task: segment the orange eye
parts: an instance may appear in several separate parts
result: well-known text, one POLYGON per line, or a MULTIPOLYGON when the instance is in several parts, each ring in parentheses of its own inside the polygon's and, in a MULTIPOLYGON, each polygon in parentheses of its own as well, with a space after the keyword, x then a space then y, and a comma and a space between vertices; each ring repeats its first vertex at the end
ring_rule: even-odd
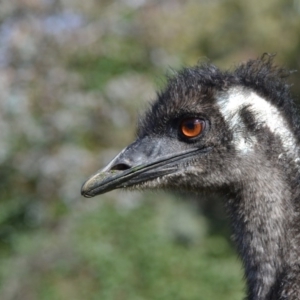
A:
POLYGON ((205 124, 204 121, 196 118, 190 118, 182 121, 180 127, 181 132, 185 137, 189 138, 193 138, 198 136, 202 133, 205 124))

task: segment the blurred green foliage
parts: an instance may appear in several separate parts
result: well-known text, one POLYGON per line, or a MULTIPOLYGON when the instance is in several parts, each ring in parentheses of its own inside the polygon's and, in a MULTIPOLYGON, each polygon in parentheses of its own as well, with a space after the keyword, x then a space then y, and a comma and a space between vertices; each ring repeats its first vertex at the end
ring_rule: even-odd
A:
POLYGON ((241 282, 241 270, 227 241, 219 236, 207 236, 205 221, 189 205, 179 202, 175 207, 173 198, 159 193, 164 202, 162 207, 161 200, 151 201, 150 196, 134 209, 126 209, 105 201, 101 204, 94 202, 87 208, 82 209, 80 213, 76 212, 60 227, 50 233, 41 231, 18 237, 14 262, 2 262, 2 268, 6 273, 6 278, 11 276, 22 286, 22 290, 6 291, 5 297, 23 298, 25 290, 30 299, 209 299, 213 298, 224 299, 240 299, 243 294, 243 286, 241 282), (182 220, 175 230, 174 221, 182 220))
MULTIPOLYGON (((155 97, 155 90, 164 86, 163 74, 184 65, 192 65, 208 59, 219 66, 229 68, 241 61, 258 57, 264 52, 277 53, 277 64, 299 70, 300 26, 300 2, 291 0, 243 1, 232 0, 220 1, 171 0, 161 1, 146 0, 92 1, 22 1, 14 0, 1 3, 0 20, 0 196, 0 300, 71 299, 241 299, 244 294, 241 265, 231 245, 221 199, 201 197, 178 197, 171 194, 127 193, 117 191, 91 200, 82 199, 79 194, 82 182, 92 173, 104 165, 122 148, 133 140, 138 113, 155 97)), ((290 82, 298 82, 300 74, 295 74, 290 82)), ((292 87, 295 94, 299 94, 299 84, 292 87)))

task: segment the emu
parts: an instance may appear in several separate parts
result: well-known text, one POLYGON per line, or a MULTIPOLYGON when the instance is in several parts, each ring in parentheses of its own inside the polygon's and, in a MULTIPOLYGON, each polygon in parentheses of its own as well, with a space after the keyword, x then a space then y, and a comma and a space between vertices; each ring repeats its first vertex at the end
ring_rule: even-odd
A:
POLYGON ((120 188, 142 189, 149 188, 160 188, 185 190, 193 192, 205 191, 225 193, 227 199, 225 204, 231 221, 233 236, 245 270, 248 300, 283 300, 300 299, 300 164, 299 141, 300 127, 295 106, 290 94, 290 88, 285 78, 291 73, 274 65, 272 56, 265 55, 261 58, 247 61, 230 71, 222 71, 210 63, 206 63, 182 70, 168 79, 168 84, 164 91, 157 94, 157 98, 149 108, 139 122, 136 140, 122 151, 103 169, 99 171, 84 183, 81 191, 83 196, 90 197, 120 188))

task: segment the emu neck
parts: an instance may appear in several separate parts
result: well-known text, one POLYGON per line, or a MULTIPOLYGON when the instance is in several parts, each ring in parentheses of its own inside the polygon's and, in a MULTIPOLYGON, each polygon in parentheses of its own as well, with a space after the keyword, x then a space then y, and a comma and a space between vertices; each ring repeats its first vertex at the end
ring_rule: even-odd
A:
MULTIPOLYGON (((228 206, 232 220, 235 241, 244 264, 248 289, 248 299, 254 300, 279 299, 280 292, 278 287, 280 282, 284 279, 285 273, 294 260, 293 258, 296 254, 297 245, 296 237, 293 231, 293 225, 296 220, 295 213, 295 209, 292 203, 292 189, 279 171, 275 169, 273 170, 259 166, 255 172, 248 171, 245 175, 247 180, 243 181, 239 189, 234 191, 235 196, 229 201, 228 206), (252 178, 251 174, 256 174, 252 178)), ((256 168, 255 165, 250 168, 256 168)))

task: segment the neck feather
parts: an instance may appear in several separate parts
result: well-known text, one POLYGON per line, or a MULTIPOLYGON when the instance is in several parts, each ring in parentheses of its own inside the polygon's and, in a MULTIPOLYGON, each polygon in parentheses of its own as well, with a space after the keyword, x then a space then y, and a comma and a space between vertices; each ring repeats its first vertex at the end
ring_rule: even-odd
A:
POLYGON ((241 185, 239 189, 234 191, 234 197, 228 203, 228 208, 231 216, 235 240, 237 244, 239 252, 242 258, 245 268, 249 299, 261 300, 270 299, 281 299, 274 296, 279 294, 278 283, 283 280, 284 275, 295 260, 299 253, 298 240, 293 230, 297 217, 292 199, 293 197, 291 188, 283 178, 282 174, 277 170, 272 171, 268 168, 262 168, 260 164, 258 171, 251 174, 256 174, 255 178, 248 177, 241 185))

